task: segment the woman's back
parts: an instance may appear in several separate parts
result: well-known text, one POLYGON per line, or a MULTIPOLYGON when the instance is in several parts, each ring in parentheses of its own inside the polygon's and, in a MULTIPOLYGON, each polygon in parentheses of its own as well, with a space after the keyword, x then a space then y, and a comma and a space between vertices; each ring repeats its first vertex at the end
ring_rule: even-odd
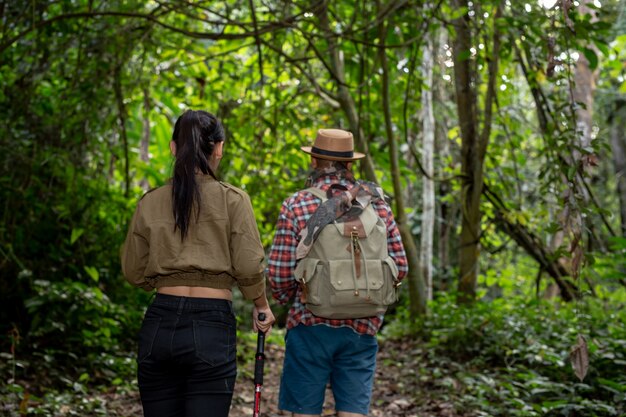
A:
POLYGON ((274 319, 266 298, 262 263, 264 254, 249 197, 245 192, 217 180, 215 174, 222 156, 224 132, 219 120, 208 112, 187 110, 176 122, 170 148, 175 159, 173 178, 168 184, 146 193, 137 206, 122 251, 122 270, 128 282, 147 291, 158 290, 146 313, 139 336, 138 380, 145 417, 179 416, 194 417, 210 413, 215 416, 228 416, 236 374, 235 336, 236 322, 231 302, 233 285, 237 284, 245 299, 253 300, 253 329, 269 330, 274 319))
MULTIPOLYGON (((234 265, 235 269, 253 276, 262 272, 261 263, 264 255, 248 197, 243 191, 224 183, 219 182, 207 175, 198 175, 197 179, 201 196, 201 207, 199 211, 194 210, 185 239, 181 239, 179 230, 175 226, 172 210, 171 185, 165 185, 147 193, 138 204, 137 213, 133 221, 133 232, 148 243, 150 248, 142 275, 157 288, 174 279, 181 285, 180 279, 186 279, 198 285, 221 288, 228 284, 228 289, 232 285, 233 263, 232 257, 240 258, 237 254, 244 252, 249 254, 234 265), (240 239, 231 239, 231 234, 242 235, 240 239), (211 275, 214 281, 196 282, 203 279, 207 280, 211 275)), ((133 252, 127 252, 128 257, 123 262, 126 276, 132 276, 132 266, 141 260, 132 258, 133 252)))

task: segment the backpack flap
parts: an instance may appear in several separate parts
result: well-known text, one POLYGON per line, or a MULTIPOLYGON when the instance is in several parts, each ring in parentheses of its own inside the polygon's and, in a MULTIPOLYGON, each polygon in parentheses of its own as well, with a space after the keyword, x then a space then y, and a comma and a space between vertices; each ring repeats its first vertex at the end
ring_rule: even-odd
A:
POLYGON ((354 277, 353 264, 353 260, 337 260, 329 262, 330 276, 330 282, 333 289, 329 294, 330 304, 334 306, 361 305, 367 304, 378 305, 384 305, 385 298, 383 287, 385 283, 383 277, 383 266, 380 260, 365 260, 362 271, 368 273, 363 273, 358 277, 354 277))
POLYGON ((365 297, 368 287, 370 291, 380 290, 383 285, 383 278, 382 265, 380 260, 369 260, 365 261, 369 278, 367 279, 363 273, 358 278, 353 278, 353 260, 334 260, 329 262, 330 272, 330 278, 331 284, 336 291, 349 291, 354 292, 356 289, 359 293, 359 296, 365 297))
POLYGON ((358 237, 361 239, 368 237, 376 225, 379 218, 371 204, 370 203, 363 211, 360 216, 345 222, 335 221, 334 224, 340 234, 349 238, 353 232, 358 232, 358 237))

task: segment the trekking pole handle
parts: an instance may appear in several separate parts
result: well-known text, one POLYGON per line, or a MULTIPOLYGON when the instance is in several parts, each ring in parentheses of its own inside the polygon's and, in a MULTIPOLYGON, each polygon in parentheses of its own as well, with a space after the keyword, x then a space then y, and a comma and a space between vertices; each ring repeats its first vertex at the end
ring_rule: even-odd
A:
MULTIPOLYGON (((265 333, 260 330, 258 331, 257 348, 255 358, 255 366, 254 383, 257 385, 263 385, 263 380, 264 362, 265 356, 264 351, 265 333)), ((263 313, 259 313, 258 318, 259 321, 264 321, 267 316, 263 313)))

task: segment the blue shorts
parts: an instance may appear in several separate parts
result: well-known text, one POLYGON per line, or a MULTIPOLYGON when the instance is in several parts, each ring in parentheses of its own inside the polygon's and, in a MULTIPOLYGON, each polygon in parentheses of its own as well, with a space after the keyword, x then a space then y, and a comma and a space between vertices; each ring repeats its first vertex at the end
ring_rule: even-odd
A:
POLYGON ((294 413, 318 415, 322 413, 326 384, 330 381, 337 411, 357 413, 367 415, 369 410, 378 348, 376 337, 368 335, 361 335, 349 328, 334 328, 324 325, 307 326, 300 325, 286 332, 286 349, 279 396, 279 409, 294 413))

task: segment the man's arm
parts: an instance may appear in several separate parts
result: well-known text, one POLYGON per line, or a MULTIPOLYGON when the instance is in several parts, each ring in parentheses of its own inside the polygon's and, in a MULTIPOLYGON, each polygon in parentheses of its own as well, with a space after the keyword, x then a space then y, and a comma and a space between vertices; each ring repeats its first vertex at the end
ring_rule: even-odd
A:
POLYGON ((298 284, 294 276, 294 270, 296 266, 296 248, 298 244, 298 236, 293 212, 286 201, 282 205, 278 219, 274 238, 268 260, 268 275, 272 290, 273 296, 280 304, 287 304, 295 295, 298 288, 298 284))

